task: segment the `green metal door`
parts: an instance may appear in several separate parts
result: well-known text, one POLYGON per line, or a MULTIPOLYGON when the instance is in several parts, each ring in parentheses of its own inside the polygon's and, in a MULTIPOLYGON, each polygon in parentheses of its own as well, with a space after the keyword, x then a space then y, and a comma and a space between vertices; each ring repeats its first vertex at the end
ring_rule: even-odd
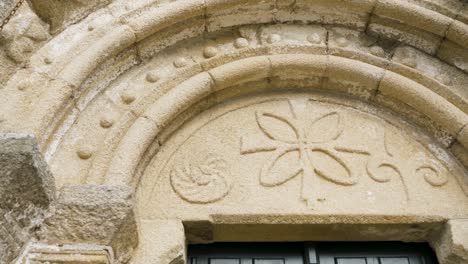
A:
POLYGON ((303 243, 218 243, 218 244, 190 246, 189 248, 189 263, 192 264, 304 264, 303 257, 303 243))
POLYGON ((308 252, 313 251, 311 255, 315 254, 315 257, 308 257, 308 264, 437 264, 434 255, 428 246, 424 244, 409 244, 394 242, 364 242, 357 242, 353 243, 325 243, 311 244, 305 248, 308 252))

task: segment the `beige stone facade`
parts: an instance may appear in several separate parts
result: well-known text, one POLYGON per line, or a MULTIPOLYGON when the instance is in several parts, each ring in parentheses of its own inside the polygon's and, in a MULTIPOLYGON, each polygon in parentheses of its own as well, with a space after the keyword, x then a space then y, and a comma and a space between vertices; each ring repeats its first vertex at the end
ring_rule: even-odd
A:
MULTIPOLYGON (((461 0, 140 0, 31 0, 24 3, 0 34, 0 263, 185 263, 188 243, 268 241, 383 241, 429 242, 441 264, 468 263, 468 2, 461 0)), ((0 3, 0 19, 4 19, 17 1, 0 3)))

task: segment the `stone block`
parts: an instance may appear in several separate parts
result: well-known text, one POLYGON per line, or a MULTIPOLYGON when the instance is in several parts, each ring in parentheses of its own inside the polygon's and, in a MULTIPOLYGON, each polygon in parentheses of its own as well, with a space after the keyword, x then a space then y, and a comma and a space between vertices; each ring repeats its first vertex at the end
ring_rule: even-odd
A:
POLYGON ((465 48, 447 39, 445 39, 440 46, 440 47, 436 54, 438 58, 445 62, 458 68, 468 74, 468 56, 465 48))
POLYGON ((431 243, 436 252, 440 264, 451 264, 468 263, 468 219, 457 219, 448 221, 440 236, 431 243))
POLYGON ((46 220, 40 232, 40 239, 50 244, 95 244, 112 247, 116 255, 116 259, 118 263, 127 261, 138 242, 136 231, 136 224, 133 211, 132 188, 125 186, 82 185, 76 186, 64 187, 58 200, 53 216, 46 220))
POLYGON ((0 263, 9 263, 18 253, 23 246, 35 233, 41 224, 50 204, 55 200, 55 189, 53 179, 38 149, 35 139, 31 136, 15 134, 5 134, 0 136, 0 252, 0 263))
POLYGON ((143 220, 140 222, 141 234, 141 243, 135 255, 135 259, 131 259, 133 263, 166 263, 179 264, 184 263, 186 248, 184 229, 182 222, 178 220, 143 220))

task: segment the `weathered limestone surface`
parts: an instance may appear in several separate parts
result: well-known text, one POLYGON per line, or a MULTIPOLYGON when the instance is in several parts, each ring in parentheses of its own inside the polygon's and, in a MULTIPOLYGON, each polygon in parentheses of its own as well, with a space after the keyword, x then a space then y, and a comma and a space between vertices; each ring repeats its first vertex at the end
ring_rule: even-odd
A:
POLYGON ((240 212, 247 214, 322 214, 409 214, 455 218, 468 217, 468 195, 464 181, 467 172, 458 163, 449 163, 443 158, 442 149, 431 153, 423 136, 414 137, 418 132, 377 110, 349 100, 342 100, 324 95, 310 96, 306 94, 280 94, 267 96, 251 96, 213 107, 179 129, 166 141, 162 141, 162 149, 147 166, 138 187, 139 195, 139 211, 142 218, 162 217, 187 219, 208 219, 212 215, 225 214, 234 215, 240 212))
MULTIPOLYGON (((456 0, 143 0, 128 1, 121 0, 32 0, 32 10, 26 3, 0 34, 0 132, 28 133, 35 135, 52 173, 60 197, 48 213, 45 223, 33 222, 39 231, 38 241, 32 241, 23 251, 22 262, 79 262, 184 263, 186 243, 206 243, 219 241, 348 240, 393 240, 431 242, 442 264, 466 263, 466 219, 468 215, 468 48, 467 3, 456 0)), ((5 191, 10 211, 15 210, 16 198, 29 204, 45 208, 48 202, 39 191, 25 197, 11 198, 18 188, 5 191)), ((8 241, 9 258, 16 257, 19 245, 36 233, 28 230, 23 238, 8 241)), ((15 154, 5 154, 2 163, 9 172, 15 163, 15 154)), ((8 153, 9 145, 0 145, 8 153)))
POLYGON ((7 16, 13 8, 15 4, 15 1, 13 0, 6 0, 0 2, 0 21, 3 21, 7 16))
POLYGON ((37 230, 41 227, 44 217, 47 217, 48 209, 55 200, 55 190, 53 178, 41 154, 33 137, 25 135, 6 135, 0 135, 0 263, 8 263, 19 254, 22 247, 36 234, 37 230))
POLYGON ((436 237, 432 243, 432 245, 436 251, 441 264, 449 264, 468 263, 468 219, 458 219, 454 220, 451 220, 447 223, 440 236, 436 237))
POLYGON ((62 188, 61 193, 58 199, 55 209, 52 214, 44 223, 40 232, 40 237, 42 241, 52 244, 73 244, 73 243, 105 245, 112 247, 116 256, 116 261, 121 262, 126 262, 130 257, 133 249, 137 246, 138 240, 136 225, 133 209, 132 188, 125 186, 104 186, 84 185, 82 186, 73 186, 62 188))
POLYGON ((186 241, 184 228, 181 221, 176 219, 171 220, 142 220, 140 223, 140 244, 136 253, 136 257, 131 261, 134 263, 170 263, 175 264, 184 263, 186 251, 186 241))
MULTIPOLYGON (((0 33, 0 87, 3 87, 11 76, 20 68, 25 66, 32 55, 50 38, 49 29, 49 25, 45 23, 32 11, 27 2, 22 4, 22 5, 6 25, 0 33)), ((5 8, 11 9, 10 3, 16 3, 16 1, 2 1, 3 5, 6 5, 5 8)), ((1 11, 2 7, 0 5, 0 15, 5 14, 1 11)), ((0 21, 4 20, 0 17, 0 21)))
POLYGON ((70 245, 50 245, 38 243, 35 243, 28 246, 26 250, 27 253, 22 255, 22 257, 15 263, 22 264, 48 264, 52 263, 69 264, 83 264, 87 263, 98 264, 110 264, 114 263, 113 252, 111 247, 88 244, 70 245))
POLYGON ((31 2, 34 10, 39 16, 51 26, 51 32, 56 33, 64 29, 68 26, 79 21, 94 11, 109 4, 113 0, 74 0, 70 1, 52 0, 32 0, 31 2))

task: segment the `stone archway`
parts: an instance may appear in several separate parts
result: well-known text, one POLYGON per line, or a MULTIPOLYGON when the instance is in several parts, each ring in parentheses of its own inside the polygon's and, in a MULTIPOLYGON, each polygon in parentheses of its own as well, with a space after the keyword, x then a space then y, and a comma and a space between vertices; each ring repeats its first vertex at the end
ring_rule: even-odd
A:
MULTIPOLYGON (((264 230, 250 240, 263 240, 266 230, 283 230, 270 239, 281 240, 280 234, 309 230, 303 239, 325 239, 323 234, 333 234, 348 227, 357 231, 347 239, 385 239, 432 242, 442 262, 466 260, 466 243, 459 253, 457 233, 466 232, 467 178, 468 112, 466 92, 466 23, 462 6, 442 6, 400 1, 206 1, 195 0, 164 3, 143 1, 128 5, 117 1, 59 32, 30 58, 27 67, 16 72, 0 92, 2 106, 0 131, 7 133, 28 133, 36 136, 62 198, 58 200, 55 211, 41 228, 39 239, 42 244, 97 244, 105 249, 77 249, 88 252, 111 250, 118 261, 128 261, 133 255, 137 264, 151 257, 163 263, 182 258, 186 236, 191 241, 249 240, 246 236, 237 236, 232 230, 264 230), (79 220, 111 206, 123 210, 118 216, 102 214, 117 221, 101 231, 98 218, 86 221, 79 220), (81 199, 85 213, 69 216, 67 209, 81 199), (198 133, 205 139, 188 147, 182 144, 198 133), (135 218, 129 198, 133 189, 137 192, 135 218), (87 228, 66 224, 65 219, 74 217, 87 228), (136 246, 135 226, 140 229, 140 245, 136 246), (99 230, 100 240, 89 237, 93 230, 99 230), (236 168, 228 176, 220 174, 228 168, 236 168), (210 138, 214 151, 203 145, 210 138), (154 240, 160 235, 168 239, 162 243, 154 240), (249 209, 236 206, 241 201, 249 205, 249 209), (116 230, 125 226, 125 236, 116 230), (110 203, 95 204, 99 198, 110 203), (231 121, 219 121, 220 116, 231 121)), ((31 245, 26 257, 45 250, 31 245)), ((336 234, 330 238, 346 239, 336 234)))
MULTIPOLYGON (((355 101, 326 94, 295 94, 290 91, 245 97, 210 108, 174 132, 148 164, 138 185, 137 206, 142 222, 142 240, 136 258, 143 263, 159 258, 181 258, 185 241, 192 243, 205 243, 217 241, 287 241, 398 240, 417 242, 430 242, 432 236, 442 229, 446 218, 462 218, 466 209, 462 208, 466 197, 462 179, 443 169, 437 158, 433 159, 419 140, 423 138, 393 117, 380 116, 383 112, 355 101), (165 253, 156 257, 147 252, 156 254, 154 236, 146 236, 150 231, 158 232, 171 249, 161 250, 165 253), (437 193, 451 196, 436 198, 437 193), (448 216, 457 211, 462 215, 448 216), (173 226, 181 228, 176 233, 173 226), (376 114, 370 118, 369 112, 376 114)), ((459 167, 452 172, 459 171, 462 178, 464 169, 459 167)))

